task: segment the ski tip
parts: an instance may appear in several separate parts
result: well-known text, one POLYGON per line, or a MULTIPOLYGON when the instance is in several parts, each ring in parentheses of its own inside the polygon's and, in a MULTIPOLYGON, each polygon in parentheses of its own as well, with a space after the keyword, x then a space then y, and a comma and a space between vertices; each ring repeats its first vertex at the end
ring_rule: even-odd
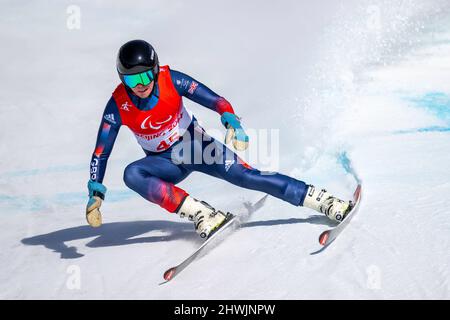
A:
POLYGON ((166 281, 170 281, 174 276, 175 274, 176 268, 173 267, 173 268, 168 269, 164 274, 164 276, 163 276, 166 281))
POLYGON ((329 235, 329 231, 324 231, 319 237, 319 242, 322 246, 326 246, 325 245, 328 239, 329 235))

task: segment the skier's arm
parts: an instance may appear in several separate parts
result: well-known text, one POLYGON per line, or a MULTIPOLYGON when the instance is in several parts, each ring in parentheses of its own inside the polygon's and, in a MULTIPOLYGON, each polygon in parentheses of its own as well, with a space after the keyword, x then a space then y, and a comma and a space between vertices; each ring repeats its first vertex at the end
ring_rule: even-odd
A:
POLYGON ((235 114, 232 106, 226 99, 218 95, 206 86, 186 74, 174 70, 170 70, 172 81, 178 93, 183 96, 210 109, 215 111, 221 115, 221 120, 223 124, 227 129, 225 141, 226 144, 231 141, 233 142, 233 146, 238 150, 245 150, 248 146, 248 137, 241 125, 240 118, 235 114))
POLYGON ((105 109, 97 136, 97 140, 94 152, 92 156, 90 167, 90 178, 88 182, 89 200, 86 209, 86 219, 89 224, 94 227, 99 227, 102 223, 102 218, 100 208, 107 189, 102 183, 106 168, 107 162, 121 125, 120 116, 116 105, 113 99, 111 97, 105 109))
POLYGON ((95 182, 102 183, 105 173, 108 160, 112 150, 121 125, 120 114, 113 98, 111 98, 106 106, 98 132, 95 149, 92 155, 90 167, 90 180, 95 182))
POLYGON ((172 81, 177 91, 180 95, 185 97, 195 102, 220 114, 221 115, 226 112, 234 114, 234 111, 231 105, 225 98, 218 95, 206 86, 198 81, 187 75, 181 72, 173 70, 170 70, 172 81))

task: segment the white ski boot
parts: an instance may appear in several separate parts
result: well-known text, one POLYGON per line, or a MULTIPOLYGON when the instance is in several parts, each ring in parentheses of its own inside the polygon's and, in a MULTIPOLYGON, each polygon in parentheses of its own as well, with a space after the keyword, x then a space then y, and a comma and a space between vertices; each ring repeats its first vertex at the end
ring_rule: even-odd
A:
POLYGON ((189 196, 187 196, 176 213, 179 214, 183 219, 186 215, 190 221, 194 221, 195 227, 196 232, 200 235, 201 238, 207 238, 212 232, 218 228, 224 223, 226 218, 226 214, 221 211, 217 210, 217 211, 210 205, 204 201, 200 201, 189 196))
POLYGON ((348 213, 352 207, 350 201, 344 201, 339 199, 335 197, 324 189, 317 189, 312 185, 310 185, 307 192, 303 205, 304 206, 325 214, 331 220, 339 223, 343 221, 348 213))

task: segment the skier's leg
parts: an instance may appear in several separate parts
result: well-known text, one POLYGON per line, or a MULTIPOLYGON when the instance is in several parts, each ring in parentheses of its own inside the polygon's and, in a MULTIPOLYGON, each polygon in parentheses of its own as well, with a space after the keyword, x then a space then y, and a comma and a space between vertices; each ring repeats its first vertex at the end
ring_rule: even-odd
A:
POLYGON ((216 140, 212 140, 208 145, 209 149, 214 150, 215 163, 211 164, 207 164, 203 163, 195 166, 195 170, 220 178, 240 187, 260 191, 266 193, 297 206, 301 205, 306 195, 308 187, 304 182, 279 173, 265 172, 252 167, 244 161, 236 154, 221 143, 216 140))
POLYGON ((316 189, 313 185, 308 185, 304 182, 279 173, 265 172, 253 168, 238 157, 235 153, 213 138, 209 138, 210 142, 202 143, 202 150, 209 149, 213 155, 215 162, 212 164, 202 164, 194 166, 194 170, 200 171, 213 176, 218 177, 236 185, 245 188, 264 192, 297 206, 304 206, 315 210, 325 214, 332 220, 339 222, 343 220, 350 209, 350 202, 340 200, 329 193, 324 189, 316 189))
POLYGON ((264 192, 298 206, 302 204, 307 192, 308 186, 303 182, 279 173, 273 173, 263 172, 252 167, 239 158, 240 157, 224 145, 207 134, 201 126, 194 122, 193 126, 190 130, 191 140, 182 142, 185 144, 184 149, 189 149, 189 157, 183 157, 184 162, 182 165, 190 171, 198 171, 227 181, 241 187, 264 192))
POLYGON ((173 163, 168 159, 157 156, 148 156, 128 165, 125 170, 123 178, 126 185, 146 199, 157 204, 170 212, 175 212, 181 203, 188 194, 182 189, 174 185, 188 176, 190 172, 184 168, 173 163))
POLYGON ((134 162, 127 166, 124 173, 124 180, 127 186, 138 193, 143 197, 148 200, 159 205, 163 208, 170 212, 174 212, 183 217, 187 216, 194 224, 196 232, 202 237, 206 237, 223 223, 226 217, 222 212, 216 210, 207 203, 193 198, 186 191, 174 185, 188 176, 191 171, 182 166, 176 164, 164 154, 159 155, 150 156, 134 162))

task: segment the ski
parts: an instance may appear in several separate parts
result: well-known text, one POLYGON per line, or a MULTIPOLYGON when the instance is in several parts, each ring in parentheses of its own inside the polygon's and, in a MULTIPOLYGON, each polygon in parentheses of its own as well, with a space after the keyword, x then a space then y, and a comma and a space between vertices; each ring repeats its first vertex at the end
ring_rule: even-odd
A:
POLYGON ((247 212, 238 216, 230 213, 227 214, 227 219, 221 227, 216 230, 205 240, 203 244, 199 247, 189 256, 179 264, 166 270, 163 276, 165 281, 160 284, 165 284, 171 280, 194 261, 206 248, 211 247, 215 240, 220 239, 219 235, 223 235, 225 230, 234 230, 238 228, 242 223, 249 219, 252 214, 263 206, 266 199, 268 195, 264 195, 263 197, 253 204, 247 202, 243 204, 246 208, 247 212))
POLYGON ((319 242, 324 248, 330 245, 347 226, 358 211, 361 199, 362 189, 362 185, 358 184, 357 188, 355 190, 353 195, 352 208, 345 218, 342 222, 332 229, 327 230, 321 233, 319 237, 319 242))

